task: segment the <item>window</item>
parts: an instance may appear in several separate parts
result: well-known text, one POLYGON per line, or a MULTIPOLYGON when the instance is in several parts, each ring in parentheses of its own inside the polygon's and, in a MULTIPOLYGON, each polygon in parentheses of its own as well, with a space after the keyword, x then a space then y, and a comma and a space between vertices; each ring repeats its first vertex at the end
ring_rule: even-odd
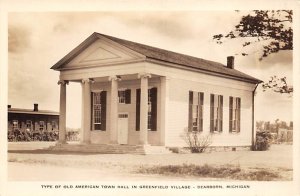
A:
POLYGON ((131 100, 131 90, 129 89, 125 89, 127 90, 119 90, 118 93, 119 103, 124 104, 130 104, 131 100))
POLYGON ((56 130, 57 129, 57 125, 55 121, 53 121, 51 122, 52 130, 56 130))
POLYGON ((241 104, 241 99, 238 97, 231 97, 230 95, 229 100, 229 132, 233 132, 236 133, 240 132, 240 122, 241 104))
POLYGON ((45 127, 44 124, 45 126, 44 121, 39 121, 39 129, 40 131, 44 131, 45 127))
POLYGON ((152 102, 151 89, 148 89, 148 122, 147 127, 148 125, 148 130, 151 130, 152 126, 152 110, 151 112, 152 108, 152 102))
POLYGON ((92 124, 92 130, 100 130, 105 131, 106 129, 106 91, 101 91, 103 92, 92 92, 92 97, 91 95, 92 101, 91 100, 92 105, 92 124))
POLYGON ((122 91, 118 91, 119 103, 124 103, 125 105, 125 92, 123 89, 122 91))
POLYGON ((101 107, 100 96, 100 92, 96 92, 98 93, 93 93, 93 117, 94 123, 93 121, 94 126, 94 130, 101 130, 101 107))
POLYGON ((148 130, 155 131, 157 130, 157 87, 156 89, 155 87, 148 90, 148 130))
MULTIPOLYGON (((156 131, 157 129, 157 88, 153 87, 155 88, 148 89, 148 119, 147 126, 148 130, 152 131, 156 131)), ((137 89, 136 92, 136 130, 139 131, 140 129, 140 96, 141 92, 140 89, 137 89)))
POLYGON ((204 93, 202 92, 196 92, 190 91, 189 94, 189 131, 203 131, 203 111, 204 93))
POLYGON ((211 94, 210 99, 210 132, 214 133, 218 133, 223 131, 223 97, 224 96, 220 95, 211 94))
POLYGON ((20 128, 18 126, 18 120, 13 120, 12 125, 13 130, 20 128))
POLYGON ((32 121, 30 120, 26 120, 26 128, 27 130, 31 130, 32 128, 32 121))

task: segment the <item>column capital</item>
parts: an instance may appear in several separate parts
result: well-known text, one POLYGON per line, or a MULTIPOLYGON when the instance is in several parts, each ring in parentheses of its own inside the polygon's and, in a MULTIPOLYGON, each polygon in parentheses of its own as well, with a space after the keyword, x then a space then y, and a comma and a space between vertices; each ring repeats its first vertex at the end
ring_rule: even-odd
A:
POLYGON ((170 80, 172 78, 169 76, 160 76, 160 79, 161 81, 166 80, 170 80))
POLYGON ((95 82, 94 79, 90 78, 85 78, 81 80, 82 85, 83 84, 88 83, 94 83, 95 82))
POLYGON ((69 83, 69 81, 65 80, 60 80, 56 83, 59 85, 68 85, 69 83))
POLYGON ((108 80, 110 81, 114 80, 115 81, 121 81, 121 76, 115 75, 113 76, 109 76, 108 80))
POLYGON ((151 78, 151 74, 149 73, 139 73, 138 76, 138 78, 151 78))

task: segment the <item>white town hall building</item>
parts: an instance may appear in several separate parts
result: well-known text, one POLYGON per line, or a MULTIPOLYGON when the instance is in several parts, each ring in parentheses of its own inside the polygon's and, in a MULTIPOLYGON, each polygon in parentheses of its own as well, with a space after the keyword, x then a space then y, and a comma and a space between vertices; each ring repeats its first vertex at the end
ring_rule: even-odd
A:
POLYGON ((51 68, 60 72, 60 94, 59 143, 66 143, 66 95, 67 85, 78 81, 82 86, 82 124, 80 140, 82 144, 121 144, 174 147, 187 146, 181 136, 186 131, 198 131, 204 134, 213 134, 213 141, 212 146, 219 146, 236 147, 240 146, 249 147, 253 144, 255 136, 254 123, 254 93, 257 86, 261 81, 255 78, 234 69, 234 57, 227 57, 227 66, 219 63, 185 55, 141 44, 97 33, 95 32, 51 68))

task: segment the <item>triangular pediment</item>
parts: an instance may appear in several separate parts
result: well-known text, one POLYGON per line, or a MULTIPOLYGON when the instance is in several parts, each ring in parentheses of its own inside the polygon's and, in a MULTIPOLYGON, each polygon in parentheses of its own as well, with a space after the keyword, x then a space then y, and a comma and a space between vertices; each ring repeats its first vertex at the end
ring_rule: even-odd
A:
POLYGON ((99 47, 94 50, 96 51, 94 51, 85 58, 80 61, 80 63, 90 62, 94 61, 98 61, 110 59, 122 58, 116 54, 109 51, 101 47, 99 47))
POLYGON ((84 49, 80 51, 67 63, 62 67, 69 69, 76 68, 80 68, 100 66, 117 64, 122 63, 128 63, 136 61, 145 58, 144 56, 125 47, 106 38, 99 38, 92 43, 84 49))

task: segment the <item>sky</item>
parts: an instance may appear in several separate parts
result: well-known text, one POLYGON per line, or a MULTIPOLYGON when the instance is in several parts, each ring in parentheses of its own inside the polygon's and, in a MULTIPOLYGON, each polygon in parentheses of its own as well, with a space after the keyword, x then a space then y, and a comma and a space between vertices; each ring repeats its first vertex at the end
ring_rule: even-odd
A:
MULTIPOLYGON (((249 47, 247 56, 237 55, 242 51, 241 40, 228 40, 223 45, 216 44, 212 37, 216 34, 229 32, 239 21, 242 15, 247 12, 223 11, 176 11, 168 12, 164 11, 158 12, 149 11, 143 12, 132 12, 11 12, 8 16, 8 104, 16 108, 33 108, 33 103, 38 103, 40 109, 59 111, 59 86, 57 82, 60 73, 49 68, 94 32, 97 32, 136 42, 218 62, 225 64, 227 56, 235 56, 235 69, 239 70, 264 81, 268 80, 271 76, 276 75, 280 77, 286 76, 288 83, 292 85, 292 64, 293 60, 292 51, 286 51, 273 54, 261 61, 258 60, 261 53, 261 44, 249 47)), ((286 121, 292 121, 292 96, 280 94, 269 91, 264 93, 259 85, 255 99, 256 120, 274 121, 278 119, 286 121)), ((81 106, 81 88, 79 84, 71 83, 67 86, 67 127, 80 128, 81 118, 80 114, 81 106)))

